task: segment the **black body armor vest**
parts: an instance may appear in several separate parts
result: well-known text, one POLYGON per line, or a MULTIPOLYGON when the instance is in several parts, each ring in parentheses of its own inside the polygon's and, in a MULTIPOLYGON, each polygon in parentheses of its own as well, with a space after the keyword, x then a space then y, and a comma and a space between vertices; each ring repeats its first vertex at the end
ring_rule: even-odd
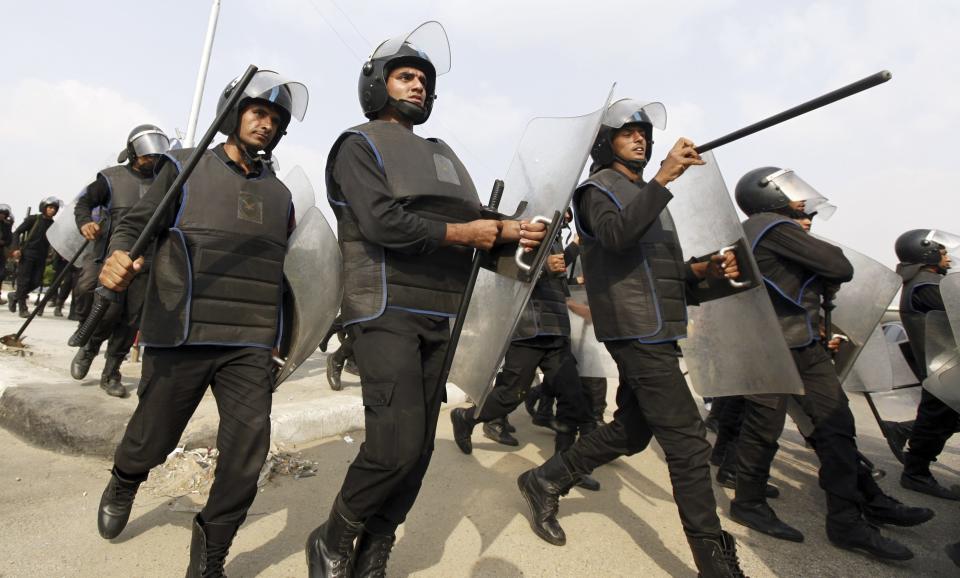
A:
POLYGON ((905 274, 909 269, 902 266, 897 268, 904 280, 899 306, 900 317, 909 339, 910 346, 918 367, 921 372, 921 379, 926 377, 925 339, 926 335, 926 311, 919 311, 912 305, 912 299, 915 291, 922 286, 931 285, 939 287, 944 276, 921 268, 913 275, 905 274))
MULTIPOLYGON (((206 151, 184 185, 178 214, 172 227, 159 236, 145 301, 142 326, 142 340, 147 346, 218 345, 272 348, 277 341, 285 255, 292 199, 288 188, 265 166, 260 177, 249 179, 230 168, 213 151, 206 151)), ((182 149, 166 153, 180 169, 193 149, 182 149)))
MULTIPOLYGON (((685 336, 687 323, 686 300, 686 268, 675 226, 668 210, 664 209, 633 250, 622 253, 605 250, 591 231, 587 231, 578 215, 576 223, 581 239, 583 272, 596 336, 599 341, 636 339, 644 343, 673 342, 685 336)), ((610 197, 618 208, 622 208, 643 193, 642 188, 613 169, 601 169, 580 185, 574 194, 574 206, 579 208, 581 195, 592 186, 610 197)))
POLYGON ((393 196, 404 204, 406 210, 429 219, 450 223, 464 223, 481 217, 481 203, 471 178, 455 153, 441 140, 421 138, 397 123, 374 120, 344 131, 332 147, 327 164, 327 190, 338 216, 338 239, 343 257, 344 289, 340 312, 345 324, 378 318, 388 306, 428 314, 455 316, 469 276, 473 249, 459 246, 441 247, 429 254, 403 254, 368 241, 360 230, 357 219, 332 175, 339 147, 348 136, 358 135, 365 139, 377 158, 393 196))
POLYGON ((106 182, 110 192, 110 200, 106 210, 106 222, 101 224, 101 228, 106 234, 101 235, 95 243, 94 254, 104 258, 112 232, 129 209, 133 207, 145 194, 153 182, 153 178, 142 177, 126 165, 118 165, 103 170, 99 174, 106 182))
POLYGON ((758 246, 765 234, 777 226, 800 226, 789 218, 775 213, 766 212, 753 215, 743 222, 743 227, 762 275, 787 343, 791 349, 804 347, 819 340, 821 297, 823 290, 822 282, 818 275, 798 264, 758 251, 758 246))

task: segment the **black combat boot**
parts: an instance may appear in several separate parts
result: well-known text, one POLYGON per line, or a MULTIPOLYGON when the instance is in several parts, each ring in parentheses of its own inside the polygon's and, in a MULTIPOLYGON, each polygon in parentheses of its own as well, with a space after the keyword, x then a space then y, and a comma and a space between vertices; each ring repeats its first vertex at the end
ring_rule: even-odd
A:
POLYGON ((930 461, 906 451, 904 455, 904 470, 900 479, 900 484, 903 488, 933 496, 938 498, 950 500, 960 500, 960 493, 941 485, 932 474, 929 469, 930 461))
MULTIPOLYGON (((507 431, 506 427, 502 420, 496 419, 484 423, 482 429, 483 435, 489 439, 501 444, 514 447, 519 446, 519 441, 507 431)), ((460 446, 462 450, 464 448, 460 446)))
POLYGON ((827 493, 827 510, 826 531, 828 539, 835 547, 867 554, 880 559, 904 561, 912 559, 914 555, 907 547, 894 540, 884 537, 877 527, 864 520, 858 504, 829 493, 827 493))
POLYGON ((64 303, 59 301, 55 303, 54 316, 57 317, 63 317, 63 309, 64 303))
MULTIPOLYGON (((558 454, 567 450, 575 443, 577 437, 575 433, 561 433, 557 432, 555 439, 555 453, 558 454)), ((586 474, 582 474, 577 477, 576 486, 591 491, 599 491, 601 488, 599 481, 586 474)), ((589 429, 591 425, 595 430, 595 424, 591 421, 586 429, 589 429)))
POLYGON ((734 499, 731 503, 730 510, 731 520, 757 531, 778 539, 796 542, 804 542, 804 537, 801 532, 779 519, 776 513, 767 503, 764 498, 752 500, 744 500, 734 499))
POLYGON ((186 574, 186 578, 225 578, 224 567, 226 557, 238 527, 233 524, 204 523, 199 514, 193 520, 189 564, 186 574))
POLYGON ((100 343, 89 342, 84 346, 79 348, 71 363, 70 372, 73 379, 77 380, 81 380, 85 378, 93 361, 99 353, 100 343))
POLYGON ((474 410, 473 405, 469 408, 455 408, 450 413, 453 429, 454 440, 459 449, 466 454, 472 454, 472 432, 477 422, 473 419, 472 414, 474 410))
POLYGON ((126 388, 122 385, 121 378, 120 367, 123 361, 123 357, 108 356, 100 379, 100 386, 108 395, 125 399, 128 395, 126 388))
POLYGON ((351 578, 354 552, 354 542, 364 528, 362 522, 353 520, 339 494, 335 501, 328 520, 310 533, 306 545, 306 555, 309 578, 351 578))
POLYGON ((512 425, 509 421, 508 416, 504 416, 498 419, 504 424, 504 430, 511 434, 516 432, 516 427, 512 425))
POLYGON ((17 309, 17 301, 15 298, 15 293, 10 291, 7 295, 7 302, 8 308, 11 313, 16 313, 17 309))
MULTIPOLYGON (((29 312, 27 304, 27 299, 25 298, 18 302, 18 309, 19 313, 18 314, 20 318, 25 318, 29 317, 29 312)), ((42 311, 37 313, 42 316, 42 311)))
POLYGON ((359 538, 353 572, 354 578, 386 578, 386 569, 389 556, 395 541, 395 535, 381 535, 365 532, 359 538))
POLYGON ((591 415, 598 426, 605 425, 604 416, 606 405, 607 382, 605 378, 580 378, 587 391, 589 399, 591 403, 591 415))
POLYGON ((146 476, 138 480, 133 480, 122 477, 114 467, 111 478, 102 495, 98 510, 98 529, 101 536, 106 539, 112 539, 118 536, 127 524, 135 497, 140 484, 145 480, 146 476))
POLYGON ((531 511, 530 525, 534 533, 544 540, 554 545, 563 546, 566 541, 565 533, 556 518, 559 508, 559 498, 571 489, 576 480, 562 460, 560 454, 556 454, 541 466, 522 473, 517 480, 520 491, 531 511))
POLYGON ((341 375, 344 367, 344 360, 339 350, 327 356, 326 363, 326 378, 331 389, 335 391, 340 391, 343 387, 341 379, 341 375))
POLYGON ((866 520, 872 524, 879 525, 886 524, 905 527, 915 526, 927 522, 935 516, 933 509, 907 506, 890 496, 881 493, 873 497, 863 508, 863 513, 866 520))
POLYGON ((721 536, 714 538, 697 538, 687 537, 698 571, 698 577, 705 578, 746 578, 746 574, 740 569, 734 537, 725 531, 721 531, 721 536))
MULTIPOLYGON (((737 461, 736 448, 735 444, 728 444, 723 454, 723 460, 718 469, 715 477, 717 484, 725 488, 737 490, 737 461)), ((779 488, 767 482, 764 491, 764 498, 778 498, 780 494, 779 488)))

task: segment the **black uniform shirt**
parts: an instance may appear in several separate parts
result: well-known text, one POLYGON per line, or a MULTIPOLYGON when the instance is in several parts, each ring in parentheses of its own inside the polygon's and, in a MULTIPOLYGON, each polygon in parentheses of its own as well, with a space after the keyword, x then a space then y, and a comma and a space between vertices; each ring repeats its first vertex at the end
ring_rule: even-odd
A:
MULTIPOLYGON (((116 250, 129 251, 133 246, 139 235, 155 212, 167 190, 176 178, 178 171, 175 164, 162 157, 158 164, 156 177, 148 190, 136 205, 131 208, 117 226, 110 240, 108 255, 116 250)), ((239 165, 230 159, 222 143, 211 149, 225 164, 237 173, 250 179, 259 177, 263 170, 269 170, 257 159, 251 166, 251 171, 245 174, 239 165)), ((180 204, 179 199, 165 211, 161 222, 167 227, 173 226, 180 204)), ((295 216, 292 209, 288 233, 292 231, 295 225, 295 216)))
MULTIPOLYGON (((641 185, 641 193, 620 209, 608 194, 596 187, 590 186, 580 195, 578 207, 579 212, 578 217, 589 233, 594 236, 605 250, 613 252, 626 252, 636 247, 649 228, 658 220, 660 215, 673 197, 671 192, 654 180, 641 185)), ((697 285, 700 281, 689 266, 685 270, 687 285, 697 285)))
POLYGON ((911 304, 915 310, 924 313, 931 311, 946 311, 938 285, 922 285, 915 289, 911 297, 911 304))
MULTIPOLYGON (((0 222, 0 248, 9 246, 12 241, 12 219, 2 219, 0 222)), ((2 249, 0 249, 0 253, 2 253, 2 249)))
POLYGON ((773 227, 759 242, 755 254, 760 269, 769 275, 771 268, 778 265, 763 262, 770 259, 771 253, 818 275, 830 283, 838 284, 850 281, 853 277, 853 268, 839 247, 811 236, 799 227, 789 226, 773 227))
POLYGON ((104 177, 98 174, 96 179, 85 188, 83 193, 75 200, 74 215, 78 229, 88 223, 93 222, 92 210, 96 207, 105 207, 109 205, 111 198, 109 185, 104 177))
POLYGON ((49 250, 49 243, 46 237, 46 232, 53 223, 53 219, 48 219, 38 213, 27 216, 12 234, 13 238, 11 248, 15 250, 20 249, 22 254, 29 257, 45 259, 49 250))
POLYGON ((377 161, 374 152, 364 138, 359 135, 349 135, 342 142, 334 163, 333 178, 355 216, 362 234, 369 241, 402 254, 425 254, 433 252, 440 246, 446 235, 446 224, 440 221, 425 218, 404 209, 403 203, 393 197, 386 176, 377 161))

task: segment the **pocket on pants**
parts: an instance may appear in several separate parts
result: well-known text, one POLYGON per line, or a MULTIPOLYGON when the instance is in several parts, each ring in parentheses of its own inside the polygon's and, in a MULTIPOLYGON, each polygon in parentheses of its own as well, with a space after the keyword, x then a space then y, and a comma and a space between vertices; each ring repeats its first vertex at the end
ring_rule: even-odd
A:
POLYGON ((399 441, 398 420, 395 409, 391 405, 395 384, 394 382, 377 382, 375 383, 362 383, 362 398, 365 410, 365 424, 366 436, 363 448, 365 459, 374 465, 387 469, 396 468, 398 461, 398 445, 399 441))

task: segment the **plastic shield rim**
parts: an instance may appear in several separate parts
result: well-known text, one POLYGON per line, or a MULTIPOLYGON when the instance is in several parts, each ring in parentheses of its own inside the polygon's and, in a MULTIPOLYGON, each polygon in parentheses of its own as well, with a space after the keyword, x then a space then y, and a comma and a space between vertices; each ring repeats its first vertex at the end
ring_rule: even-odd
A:
MULTIPOLYGON (((688 330, 686 338, 678 341, 689 371, 689 379, 695 391, 703 397, 761 394, 803 394, 804 388, 791 353, 784 338, 765 285, 760 281, 750 288, 688 308, 688 330), (729 351, 728 355, 718 355, 717 351, 729 351)), ((691 167, 668 187, 674 195, 668 207, 673 219, 685 259, 709 255, 726 246, 746 247, 746 251, 737 251, 739 269, 747 278, 762 279, 713 152, 707 152, 701 155, 706 164, 691 167), (704 206, 711 206, 711 211, 704 211, 704 206)))
POLYGON ((284 265, 284 274, 293 296, 293 324, 290 345, 283 365, 278 372, 275 383, 276 388, 293 374, 316 350, 334 322, 339 309, 342 292, 342 260, 336 236, 318 207, 310 207, 291 236, 287 255, 284 265), (327 286, 319 290, 316 286, 319 279, 325 279, 327 286))
MULTIPOLYGON (((558 211, 561 215, 569 204, 599 130, 603 115, 609 106, 615 85, 612 85, 602 107, 588 114, 576 117, 537 117, 528 123, 504 179, 508 195, 511 188, 518 188, 526 193, 520 196, 529 202, 519 219, 529 219, 546 211, 541 205, 555 198, 559 202, 551 203, 550 212, 558 211), (549 140, 549 151, 574 150, 569 156, 575 161, 575 168, 566 157, 549 171, 544 170, 547 164, 542 158, 543 153, 524 155, 527 138, 536 139, 534 129, 544 122, 548 129, 550 121, 576 123, 576 140, 570 134, 560 143, 555 138, 549 140), (530 181, 531 174, 542 176, 547 172, 559 180, 561 174, 564 182, 545 187, 530 181), (532 192, 542 193, 536 198, 529 197, 532 192), (576 142, 580 148, 571 149, 576 142)), ((482 407, 489 393, 498 369, 511 342, 511 338, 522 311, 534 287, 532 282, 524 283, 481 268, 463 325, 463 329, 451 366, 449 381, 455 384, 471 398, 477 407, 482 407), (488 296, 490 301, 504 308, 505 314, 488 315, 479 304, 488 296), (485 328, 491 318, 497 320, 495 325, 485 328), (495 299, 508 295, 509 299, 495 299)))

